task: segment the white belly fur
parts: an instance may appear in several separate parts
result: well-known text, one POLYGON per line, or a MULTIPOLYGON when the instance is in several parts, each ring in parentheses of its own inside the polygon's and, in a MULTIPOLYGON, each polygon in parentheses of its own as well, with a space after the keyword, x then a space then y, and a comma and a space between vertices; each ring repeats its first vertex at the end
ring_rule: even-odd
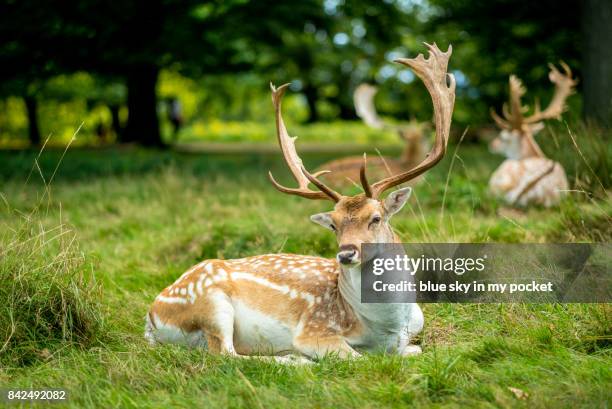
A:
POLYGON ((236 300, 232 302, 235 310, 234 333, 234 345, 238 353, 245 354, 264 354, 268 355, 292 351, 292 346, 293 332, 290 326, 274 318, 253 309, 241 301, 236 300))

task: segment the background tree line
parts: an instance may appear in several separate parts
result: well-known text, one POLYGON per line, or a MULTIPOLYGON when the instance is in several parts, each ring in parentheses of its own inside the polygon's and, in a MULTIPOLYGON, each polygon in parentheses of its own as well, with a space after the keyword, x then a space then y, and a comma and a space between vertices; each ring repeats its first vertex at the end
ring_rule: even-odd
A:
POLYGON ((455 46, 452 67, 459 81, 456 122, 461 125, 487 123, 488 106, 499 106, 506 97, 508 74, 515 73, 522 78, 533 97, 549 98, 551 91, 547 78, 547 62, 567 61, 580 79, 581 98, 574 98, 572 104, 581 106, 585 118, 608 127, 612 117, 612 4, 605 0, 590 0, 570 2, 513 0, 345 1, 340 0, 266 1, 129 0, 118 2, 103 0, 60 2, 1 0, 0 5, 0 97, 20 97, 25 107, 29 140, 33 145, 41 142, 39 103, 46 100, 69 101, 78 97, 90 107, 106 105, 117 141, 153 146, 163 146, 159 119, 160 73, 174 73, 193 87, 203 87, 205 105, 241 103, 236 119, 250 119, 251 106, 267 97, 266 84, 271 79, 278 83, 293 81, 293 89, 301 94, 307 108, 303 122, 355 118, 351 95, 355 86, 365 81, 381 85, 378 103, 381 113, 403 120, 429 109, 424 88, 413 84, 413 75, 390 61, 422 51, 421 41, 437 40, 443 48, 450 42, 455 46))

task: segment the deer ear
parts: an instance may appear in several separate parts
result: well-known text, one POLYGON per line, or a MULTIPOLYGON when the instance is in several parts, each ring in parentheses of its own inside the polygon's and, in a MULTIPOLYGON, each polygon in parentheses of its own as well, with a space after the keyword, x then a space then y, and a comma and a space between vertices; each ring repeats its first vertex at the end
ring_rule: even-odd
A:
POLYGON ((412 187, 407 187, 395 191, 389 194, 384 201, 384 207, 389 217, 400 211, 407 201, 410 196, 412 191, 412 187))
POLYGON ((333 221, 329 213, 319 213, 311 216, 310 215, 310 220, 313 222, 318 224, 330 230, 335 231, 335 227, 333 223, 333 221))

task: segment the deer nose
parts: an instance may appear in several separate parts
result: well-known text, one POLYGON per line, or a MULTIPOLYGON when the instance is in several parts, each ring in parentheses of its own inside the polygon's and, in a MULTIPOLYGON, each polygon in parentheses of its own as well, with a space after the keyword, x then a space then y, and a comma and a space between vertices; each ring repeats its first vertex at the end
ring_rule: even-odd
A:
POLYGON ((342 264, 352 264, 357 262, 358 254, 358 248, 354 245, 344 245, 340 247, 340 251, 337 254, 337 260, 342 264))

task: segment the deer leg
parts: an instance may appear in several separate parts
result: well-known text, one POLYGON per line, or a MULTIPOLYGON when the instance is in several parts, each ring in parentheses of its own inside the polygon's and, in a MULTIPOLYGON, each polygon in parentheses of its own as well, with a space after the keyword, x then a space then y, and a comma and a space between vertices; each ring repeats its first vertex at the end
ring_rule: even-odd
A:
POLYGON ((264 362, 272 362, 287 365, 299 365, 312 364, 313 362, 305 357, 296 355, 277 356, 265 355, 244 355, 237 353, 233 347, 230 349, 224 347, 224 342, 216 336, 211 335, 207 336, 208 348, 210 353, 217 354, 223 353, 232 357, 236 358, 256 360, 264 362))
POLYGON ((269 362, 274 362, 289 365, 311 364, 312 362, 304 357, 291 355, 281 356, 240 355, 235 349, 234 344, 234 331, 235 311, 230 299, 225 293, 219 291, 211 294, 209 298, 212 308, 209 309, 212 317, 204 326, 203 332, 206 334, 209 352, 213 354, 224 354, 235 358, 254 359, 269 362))
POLYGON ((417 304, 413 304, 409 314, 408 323, 401 333, 399 342, 398 344, 397 353, 403 356, 411 356, 421 354, 423 349, 418 345, 410 344, 411 340, 423 330, 424 318, 421 308, 417 304))
POLYGON ((231 356, 236 355, 233 341, 234 329, 234 308, 228 295, 222 291, 218 290, 208 294, 206 301, 205 312, 205 318, 202 323, 202 329, 206 338, 209 352, 213 354, 226 354, 231 356))
POLYGON ((311 336, 300 335, 294 339, 293 343, 296 350, 305 355, 312 358, 319 358, 329 354, 336 354, 341 358, 356 358, 362 356, 349 345, 343 337, 338 335, 328 336, 323 336, 309 335, 311 336))

